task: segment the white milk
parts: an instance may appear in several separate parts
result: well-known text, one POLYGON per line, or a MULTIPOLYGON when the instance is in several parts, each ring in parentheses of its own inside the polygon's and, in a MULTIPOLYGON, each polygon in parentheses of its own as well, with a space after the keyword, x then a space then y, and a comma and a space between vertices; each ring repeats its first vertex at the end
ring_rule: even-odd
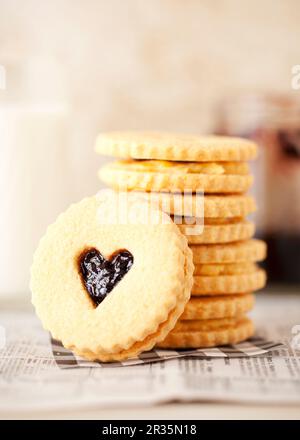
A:
POLYGON ((33 253, 48 224, 54 221, 57 215, 66 208, 71 200, 71 186, 69 170, 67 128, 67 113, 64 108, 50 107, 40 107, 3 104, 0 108, 0 298, 24 297, 29 295, 29 274, 33 253))

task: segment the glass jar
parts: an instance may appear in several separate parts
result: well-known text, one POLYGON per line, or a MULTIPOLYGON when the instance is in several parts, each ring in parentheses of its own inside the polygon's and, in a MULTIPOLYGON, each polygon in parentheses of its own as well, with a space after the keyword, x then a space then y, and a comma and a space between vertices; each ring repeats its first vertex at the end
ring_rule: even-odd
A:
POLYGON ((216 132, 220 134, 247 137, 257 142, 259 146, 259 158, 251 165, 255 178, 255 183, 252 191, 258 202, 258 211, 255 217, 258 235, 268 242, 268 256, 266 264, 270 281, 296 283, 300 283, 300 95, 255 95, 241 95, 222 102, 218 110, 216 125, 216 132))
POLYGON ((68 113, 66 100, 62 97, 60 91, 60 70, 54 60, 45 58, 25 58, 21 56, 0 57, 0 64, 5 72, 6 81, 0 92, 0 135, 1 153, 0 168, 0 193, 1 205, 0 228, 0 300, 28 299, 29 293, 29 277, 33 253, 48 224, 54 221, 59 212, 66 208, 70 200, 71 188, 68 177, 70 157, 68 150, 68 113))

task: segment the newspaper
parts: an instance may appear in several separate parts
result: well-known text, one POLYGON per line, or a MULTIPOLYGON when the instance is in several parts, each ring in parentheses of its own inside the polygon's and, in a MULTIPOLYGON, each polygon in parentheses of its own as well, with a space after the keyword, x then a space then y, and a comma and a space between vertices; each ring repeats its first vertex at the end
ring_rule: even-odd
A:
POLYGON ((0 351, 0 411, 63 409, 109 406, 147 405, 171 401, 227 401, 281 404, 300 403, 300 295, 281 293, 276 294, 258 294, 255 311, 252 315, 257 327, 256 337, 271 341, 281 341, 284 345, 268 349, 261 356, 252 356, 248 354, 232 357, 230 353, 223 357, 205 356, 182 356, 156 362, 144 362, 140 364, 101 367, 71 368, 61 368, 55 357, 48 333, 42 330, 40 323, 33 312, 0 311, 0 325, 5 334, 5 344, 0 351))

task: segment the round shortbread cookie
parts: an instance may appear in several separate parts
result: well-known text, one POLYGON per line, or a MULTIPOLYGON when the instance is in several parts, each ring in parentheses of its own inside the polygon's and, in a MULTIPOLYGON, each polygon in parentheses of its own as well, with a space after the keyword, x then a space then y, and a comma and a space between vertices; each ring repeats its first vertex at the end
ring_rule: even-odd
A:
POLYGON ((115 213, 117 198, 104 199, 94 196, 73 205, 50 226, 41 241, 35 254, 31 274, 32 301, 45 328, 66 347, 89 359, 98 359, 103 361, 120 360, 150 349, 172 329, 183 311, 191 293, 193 266, 191 252, 188 247, 186 239, 168 216, 164 215, 162 223, 153 225, 145 223, 145 202, 134 200, 129 207, 137 224, 120 224, 114 221, 119 217, 111 217, 115 213))
POLYGON ((180 320, 204 320, 211 319, 228 318, 236 316, 239 316, 252 309, 255 301, 255 296, 251 293, 247 293, 245 294, 238 294, 215 296, 191 297, 186 305, 183 313, 180 318, 180 320))
POLYGON ((211 295, 216 295, 242 293, 258 290, 264 287, 266 283, 266 272, 262 269, 258 268, 253 272, 248 274, 232 275, 208 276, 194 276, 193 288, 192 289, 192 296, 211 295))
POLYGON ((243 162, 219 162, 215 163, 179 162, 145 161, 125 160, 107 164, 99 170, 99 176, 101 180, 111 187, 118 190, 159 191, 181 192, 188 191, 190 192, 203 191, 207 193, 241 193, 247 191, 250 187, 253 181, 253 177, 249 173, 248 165, 243 162))
POLYGON ((144 159, 153 159, 177 161, 198 161, 202 162, 215 161, 246 161, 255 158, 257 153, 257 147, 255 143, 249 140, 234 137, 218 136, 203 136, 187 134, 181 134, 162 132, 119 132, 101 133, 96 140, 95 151, 101 154, 123 158, 144 159))
POLYGON ((254 223, 246 220, 241 220, 237 222, 224 224, 207 224, 205 220, 203 227, 201 224, 178 224, 180 231, 187 237, 189 244, 205 244, 226 243, 250 239, 254 235, 255 229, 254 223))
POLYGON ((212 347, 220 345, 236 344, 237 343, 245 340, 254 334, 254 327, 253 322, 248 318, 242 317, 238 319, 220 326, 219 328, 214 328, 210 330, 200 331, 171 331, 163 341, 156 345, 161 348, 167 348, 171 349, 182 348, 199 348, 212 347))
POLYGON ((206 264, 196 264, 194 271, 194 275, 201 276, 209 276, 232 275, 249 274, 256 271, 258 266, 252 262, 241 262, 239 263, 226 263, 222 264, 218 263, 206 264))
POLYGON ((262 261, 266 256, 266 244, 264 241, 256 239, 252 239, 233 243, 221 244, 193 245, 190 246, 193 253, 193 260, 195 265, 199 264, 216 263, 228 263, 249 262, 262 261))
POLYGON ((256 203, 252 196, 244 195, 205 195, 205 197, 201 194, 179 194, 167 192, 157 192, 149 193, 136 191, 135 193, 140 197, 141 196, 152 204, 156 204, 165 212, 174 216, 204 218, 226 218, 244 217, 256 210, 256 203))

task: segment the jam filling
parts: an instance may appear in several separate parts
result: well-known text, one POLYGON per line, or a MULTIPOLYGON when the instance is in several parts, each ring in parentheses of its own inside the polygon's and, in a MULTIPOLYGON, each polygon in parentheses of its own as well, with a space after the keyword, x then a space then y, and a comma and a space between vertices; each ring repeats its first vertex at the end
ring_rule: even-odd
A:
POLYGON ((117 251, 111 256, 109 260, 106 260, 98 250, 93 248, 83 252, 79 258, 79 264, 80 274, 85 287, 95 305, 99 305, 131 268, 134 260, 133 256, 129 251, 125 250, 117 251))

